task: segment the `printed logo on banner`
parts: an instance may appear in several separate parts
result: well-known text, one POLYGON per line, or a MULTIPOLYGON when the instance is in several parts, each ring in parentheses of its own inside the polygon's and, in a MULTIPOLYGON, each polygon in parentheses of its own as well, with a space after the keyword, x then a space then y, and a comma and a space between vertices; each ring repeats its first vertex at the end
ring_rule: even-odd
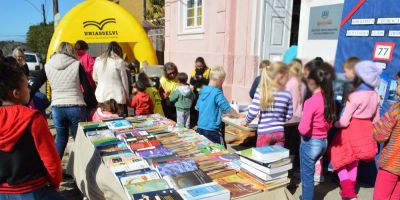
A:
POLYGON ((395 49, 395 43, 393 42, 376 42, 375 45, 373 55, 373 60, 382 61, 388 61, 388 62, 392 61, 393 57, 394 47, 395 49))

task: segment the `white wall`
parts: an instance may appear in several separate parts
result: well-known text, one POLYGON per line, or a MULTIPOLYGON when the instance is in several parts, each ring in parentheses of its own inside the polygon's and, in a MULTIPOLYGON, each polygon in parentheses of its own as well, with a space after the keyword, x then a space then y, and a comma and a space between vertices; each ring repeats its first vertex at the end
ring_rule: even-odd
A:
POLYGON ((310 11, 311 7, 328 5, 344 3, 344 0, 301 0, 300 24, 299 36, 298 45, 298 57, 304 61, 308 61, 318 56, 331 63, 335 60, 337 46, 338 40, 308 40, 309 21, 310 11))

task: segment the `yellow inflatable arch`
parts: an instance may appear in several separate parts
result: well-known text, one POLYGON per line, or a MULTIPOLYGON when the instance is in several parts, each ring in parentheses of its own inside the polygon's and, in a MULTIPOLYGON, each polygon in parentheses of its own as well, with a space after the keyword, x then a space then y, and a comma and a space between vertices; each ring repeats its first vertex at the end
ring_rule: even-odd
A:
POLYGON ((130 13, 120 6, 107 0, 86 0, 72 9, 62 18, 53 35, 48 49, 47 60, 49 60, 51 54, 55 52, 61 42, 68 42, 73 44, 78 40, 83 40, 89 43, 108 43, 112 41, 119 42, 127 58, 130 62, 135 57, 139 62, 146 61, 151 65, 158 64, 156 55, 151 42, 141 25, 130 13))

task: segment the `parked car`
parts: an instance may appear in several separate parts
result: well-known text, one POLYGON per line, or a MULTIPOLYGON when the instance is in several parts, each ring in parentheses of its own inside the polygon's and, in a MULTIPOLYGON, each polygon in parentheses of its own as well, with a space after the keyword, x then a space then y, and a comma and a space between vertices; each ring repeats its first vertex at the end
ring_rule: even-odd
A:
POLYGON ((43 59, 40 54, 34 53, 25 52, 25 60, 27 64, 30 71, 34 71, 39 70, 43 68, 43 59))

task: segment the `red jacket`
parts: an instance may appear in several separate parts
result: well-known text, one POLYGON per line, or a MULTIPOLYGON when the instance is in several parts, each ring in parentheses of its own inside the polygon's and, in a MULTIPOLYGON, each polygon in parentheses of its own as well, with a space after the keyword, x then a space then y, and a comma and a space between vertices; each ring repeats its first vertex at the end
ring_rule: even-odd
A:
POLYGON ((49 130, 47 122, 45 118, 39 112, 20 105, 13 106, 0 106, 0 193, 7 194, 18 194, 30 192, 42 187, 49 183, 55 188, 59 188, 62 178, 62 174, 61 161, 56 149, 53 138, 49 130), (9 159, 13 162, 8 162, 9 159))
POLYGON ((135 109, 135 114, 138 115, 146 115, 151 114, 153 113, 154 105, 151 98, 147 93, 143 92, 138 92, 132 99, 130 106, 131 107, 135 109))
POLYGON ((342 167, 355 161, 372 161, 375 157, 378 151, 377 142, 373 138, 372 132, 373 128, 372 124, 372 120, 368 119, 360 119, 352 118, 349 126, 346 128, 340 130, 335 134, 330 146, 328 149, 328 155, 332 164, 334 170, 337 170, 342 167))

